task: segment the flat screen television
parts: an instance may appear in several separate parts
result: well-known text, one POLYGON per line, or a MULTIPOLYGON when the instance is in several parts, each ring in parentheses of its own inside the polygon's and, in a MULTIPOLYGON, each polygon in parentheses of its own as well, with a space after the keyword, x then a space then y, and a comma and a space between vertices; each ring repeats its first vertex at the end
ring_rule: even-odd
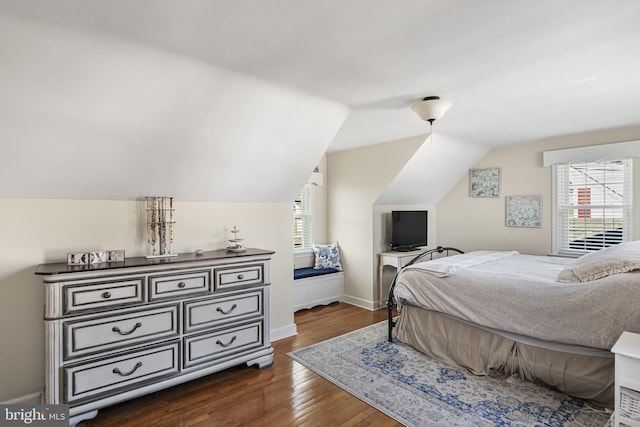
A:
POLYGON ((391 211, 392 220, 391 235, 391 246, 393 251, 410 251, 422 246, 427 246, 427 235, 428 211, 391 211))

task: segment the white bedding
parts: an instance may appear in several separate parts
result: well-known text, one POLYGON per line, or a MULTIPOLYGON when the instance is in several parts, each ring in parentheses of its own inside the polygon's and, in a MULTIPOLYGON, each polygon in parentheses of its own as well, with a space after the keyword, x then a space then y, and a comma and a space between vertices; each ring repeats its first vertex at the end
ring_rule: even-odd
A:
POLYGON ((471 267, 492 261, 496 261, 519 253, 516 251, 503 252, 491 251, 477 251, 469 253, 455 256, 441 258, 414 264, 411 268, 417 268, 428 272, 438 277, 447 277, 456 273, 459 269, 471 267))
POLYGON ((556 281, 557 273, 574 260, 556 257, 524 255, 512 252, 492 253, 483 252, 465 254, 412 265, 404 269, 398 278, 394 292, 396 300, 450 315, 480 325, 545 340, 604 349, 610 349, 623 330, 640 333, 640 271, 617 274, 589 282, 569 283, 556 281), (447 271, 448 277, 440 277, 443 265, 455 266, 447 271))

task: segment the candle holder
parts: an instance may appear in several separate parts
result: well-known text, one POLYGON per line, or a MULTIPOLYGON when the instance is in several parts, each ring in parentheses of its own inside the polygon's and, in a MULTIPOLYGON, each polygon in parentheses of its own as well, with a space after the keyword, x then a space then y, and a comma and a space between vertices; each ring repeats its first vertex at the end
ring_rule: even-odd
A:
POLYGON ((173 226, 175 222, 173 220, 173 197, 145 197, 146 208, 147 230, 147 258, 161 258, 178 256, 172 251, 173 241, 173 226))

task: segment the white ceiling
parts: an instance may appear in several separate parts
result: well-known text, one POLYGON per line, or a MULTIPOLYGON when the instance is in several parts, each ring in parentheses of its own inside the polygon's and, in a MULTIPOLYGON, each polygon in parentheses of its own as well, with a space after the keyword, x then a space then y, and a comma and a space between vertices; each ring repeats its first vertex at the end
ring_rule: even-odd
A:
POLYGON ((16 0, 3 3, 39 17, 84 30, 140 40, 221 67, 289 87, 352 107, 352 111, 330 147, 331 151, 407 137, 425 132, 425 124, 418 121, 409 108, 412 102, 429 95, 439 95, 453 101, 453 107, 438 125, 439 132, 493 146, 608 128, 624 127, 640 123, 640 2, 636 0, 524 0, 233 0, 138 0, 98 1, 76 0, 29 2, 16 0))
MULTIPOLYGON (((429 127, 410 110, 410 105, 425 96, 438 95, 453 102, 453 107, 435 126, 435 132, 453 140, 471 142, 480 154, 494 146, 640 124, 640 0, 322 0, 0 0, 0 36, 0 75, 9 58, 9 71, 0 81, 0 122, 13 125, 1 142, 43 139, 55 133, 59 143, 77 129, 78 117, 87 116, 81 125, 102 126, 100 132, 70 135, 75 144, 85 136, 103 144, 115 139, 126 145, 143 140, 138 159, 143 159, 146 146, 165 153, 168 161, 187 154, 175 147, 176 136, 194 140, 193 156, 202 158, 203 140, 233 139, 253 143, 268 131, 284 156, 302 153, 288 149, 312 134, 313 154, 299 165, 287 164, 287 170, 303 177, 325 149, 335 151, 425 134, 429 127), (226 105, 236 112, 259 114, 283 112, 275 121, 261 120, 252 132, 241 120, 222 139, 217 130, 226 105), (48 128, 43 106, 36 106, 42 92, 56 95, 42 101, 55 103, 55 115, 74 116, 62 133, 60 116, 48 128), (296 130, 283 130, 292 110, 304 106, 296 130), (273 105, 264 100, 280 87, 285 92, 273 105), (26 120, 19 95, 23 93, 32 117, 26 120), (125 90, 133 95, 124 102, 114 95, 125 90), (214 108, 203 101, 219 99, 214 108)), ((264 187, 285 186, 284 192, 271 199, 286 200, 298 185, 284 173, 264 187)), ((253 195, 189 194, 188 200, 257 200, 253 195)), ((238 150, 206 148, 212 157, 247 151, 249 146, 240 141, 238 150)), ((151 184, 134 189, 141 196, 174 187, 151 184)), ((25 156, 36 150, 35 146, 10 147, 9 153, 25 156)), ((211 178, 183 170, 192 183, 211 178)), ((103 191, 101 198, 122 198, 122 193, 103 191)), ((79 173, 92 174, 92 162, 85 162, 79 173)), ((122 185, 141 176, 124 174, 122 185)), ((2 163, 0 175, 14 173, 2 163)), ((128 146, 111 157, 127 156, 128 146)), ((453 179, 458 180, 466 169, 464 164, 453 179)), ((278 167, 264 170, 262 174, 278 173, 278 167)), ((89 198, 91 187, 79 197, 89 198)), ((50 186, 60 188, 60 182, 51 181, 50 186)), ((134 162, 123 167, 135 171, 134 162)), ((259 160, 251 166, 260 169, 259 160)))

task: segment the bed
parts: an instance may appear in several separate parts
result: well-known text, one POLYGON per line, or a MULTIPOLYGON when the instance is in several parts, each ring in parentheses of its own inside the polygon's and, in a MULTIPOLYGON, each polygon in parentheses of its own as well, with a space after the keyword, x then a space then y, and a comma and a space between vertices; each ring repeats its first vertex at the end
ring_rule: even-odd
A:
POLYGON ((414 347, 429 356, 480 375, 487 375, 493 370, 533 381, 541 381, 575 397, 586 399, 607 407, 613 407, 614 387, 614 360, 610 349, 623 331, 640 332, 640 241, 622 244, 574 259, 557 257, 526 255, 513 251, 478 251, 464 254, 459 249, 438 247, 411 261, 395 278, 390 290, 387 304, 389 312, 389 340, 393 342, 393 328, 398 340, 414 347), (392 317, 392 307, 397 304, 399 313, 397 320, 392 317))

